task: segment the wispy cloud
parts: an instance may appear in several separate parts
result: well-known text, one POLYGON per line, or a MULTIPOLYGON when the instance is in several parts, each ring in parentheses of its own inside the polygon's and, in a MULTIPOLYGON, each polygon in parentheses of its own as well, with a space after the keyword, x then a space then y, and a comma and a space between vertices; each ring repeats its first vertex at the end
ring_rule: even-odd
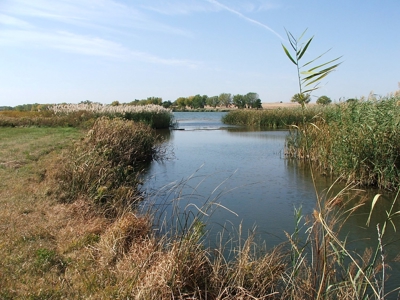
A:
POLYGON ((268 26, 258 21, 248 17, 238 11, 227 6, 215 0, 205 0, 219 7, 232 13, 249 22, 257 25, 262 27, 267 30, 271 32, 275 35, 280 39, 283 40, 282 36, 278 34, 278 33, 268 26))
POLYGON ((172 1, 159 0, 157 1, 150 1, 152 2, 147 1, 145 5, 141 5, 142 8, 156 12, 161 14, 170 15, 186 15, 192 13, 205 12, 213 10, 214 5, 210 5, 205 2, 199 2, 198 0, 172 1))
MULTIPOLYGON (((52 22, 58 25, 63 24, 73 25, 82 28, 101 29, 107 31, 114 31, 118 30, 122 32, 131 29, 135 29, 152 31, 175 35, 191 36, 187 30, 171 26, 160 22, 149 16, 139 9, 139 6, 134 4, 128 5, 109 0, 89 1, 91 0, 59 0, 55 1, 45 0, 37 0, 33 1, 23 0, 15 0, 7 6, 9 9, 5 11, 5 14, 23 17, 27 18, 33 22, 44 20, 52 22)), ((10 0, 5 0, 11 2, 10 0)))
POLYGON ((191 68, 196 68, 201 66, 201 62, 186 59, 166 58, 160 57, 149 53, 131 50, 122 45, 108 40, 61 31, 52 33, 46 32, 33 32, 22 30, 4 30, 0 32, 0 44, 18 44, 25 47, 31 47, 51 49, 57 49, 64 52, 84 55, 106 57, 126 61, 137 60, 154 64, 181 66, 191 68))
POLYGON ((0 13, 0 24, 11 27, 18 28, 24 28, 26 29, 34 27, 30 24, 30 23, 18 18, 17 18, 3 14, 0 13))
POLYGON ((131 52, 131 55, 143 61, 146 61, 150 63, 161 64, 166 65, 181 66, 190 68, 195 69, 201 66, 202 66, 202 62, 185 59, 165 58, 159 57, 148 53, 140 52, 131 52))
POLYGON ((130 52, 120 44, 99 38, 81 35, 63 31, 48 32, 42 31, 17 30, 4 30, 0 31, 0 43, 4 45, 17 45, 28 48, 60 49, 65 52, 89 55, 108 57, 121 58, 126 57, 130 52))
POLYGON ((129 37, 135 36, 140 41, 141 36, 147 36, 142 32, 153 31, 168 34, 190 37, 190 33, 183 29, 161 23, 141 11, 133 5, 127 5, 108 0, 93 1, 89 0, 60 0, 56 1, 44 0, 6 0, 6 5, 0 6, 0 23, 6 26, 0 32, 0 44, 10 46, 19 46, 28 49, 32 47, 39 49, 55 49, 63 52, 125 60, 138 60, 154 64, 177 65, 192 68, 198 67, 201 63, 185 59, 173 58, 166 58, 141 50, 129 37))

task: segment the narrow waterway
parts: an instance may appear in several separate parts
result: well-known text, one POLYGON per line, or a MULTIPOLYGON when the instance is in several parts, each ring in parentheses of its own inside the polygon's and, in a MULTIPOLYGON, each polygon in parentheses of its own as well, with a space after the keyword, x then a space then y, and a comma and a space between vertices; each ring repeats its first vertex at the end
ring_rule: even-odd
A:
MULTIPOLYGON (((149 167, 143 188, 149 196, 149 203, 158 210, 157 217, 161 225, 178 224, 174 221, 179 215, 181 220, 190 219, 195 215, 201 216, 209 238, 208 243, 212 245, 219 243, 218 238, 220 231, 229 237, 232 233, 236 234, 240 227, 244 237, 254 229, 261 240, 265 241, 267 247, 273 247, 287 240, 285 233, 292 233, 295 228, 294 210, 302 208, 302 215, 310 215, 316 206, 316 188, 319 193, 323 193, 332 185, 332 179, 322 176, 317 176, 314 185, 308 168, 298 166, 296 162, 285 159, 283 152, 287 131, 253 130, 221 124, 221 118, 224 113, 201 113, 185 112, 174 114, 179 125, 178 129, 164 132, 169 158, 161 162, 153 162, 149 167)), ((352 217, 347 221, 342 231, 343 237, 347 237, 349 247, 361 253, 364 248, 377 246, 377 236, 376 223, 383 223, 386 215, 384 210, 389 208, 394 195, 385 193, 380 201, 379 209, 374 213, 370 227, 366 226, 371 201, 375 194, 382 191, 369 190, 361 193, 367 200, 366 204, 352 217)), ((394 231, 392 226, 388 226, 386 236, 390 237, 391 244, 386 247, 386 254, 392 259, 397 256, 400 246, 398 239, 399 235, 394 231)), ((400 279, 400 267, 393 262, 391 272, 395 273, 390 283, 391 286, 400 286, 393 279, 400 279)), ((344 185, 338 183, 333 193, 337 193, 344 185)), ((399 210, 400 206, 396 205, 395 209, 399 210)), ((395 224, 400 225, 396 218, 395 224)))

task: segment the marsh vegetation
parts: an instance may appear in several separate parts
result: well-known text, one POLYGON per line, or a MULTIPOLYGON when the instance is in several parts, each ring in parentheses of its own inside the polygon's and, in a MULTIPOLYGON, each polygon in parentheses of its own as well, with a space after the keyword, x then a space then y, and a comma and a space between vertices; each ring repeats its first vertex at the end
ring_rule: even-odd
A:
MULTIPOLYGON (((153 225, 153 211, 139 212, 137 204, 142 201, 140 173, 144 164, 163 157, 164 150, 154 132, 148 125, 124 119, 104 117, 92 119, 90 130, 71 127, 46 127, 3 127, 1 131, 0 199, 2 204, 1 217, 1 262, 0 297, 6 299, 21 298, 44 299, 72 298, 197 299, 296 299, 353 299, 358 298, 381 299, 386 295, 385 285, 387 270, 382 241, 396 213, 395 206, 387 208, 387 220, 377 227, 376 247, 353 252, 338 235, 348 216, 358 208, 347 194, 355 189, 350 185, 339 193, 320 197, 313 213, 305 219, 300 209, 296 210, 294 231, 287 233, 287 242, 272 249, 257 241, 257 236, 238 233, 235 239, 240 243, 221 243, 213 248, 203 244, 207 234, 202 213, 211 205, 218 205, 217 199, 208 201, 195 213, 185 210, 174 216, 182 230, 163 233, 153 225), (224 254, 227 250, 233 254, 229 261, 224 254), (306 236, 298 235, 305 228, 306 236)), ((373 200, 371 216, 380 204, 379 197, 373 200)), ((18 124, 18 116, 11 117, 18 124)))

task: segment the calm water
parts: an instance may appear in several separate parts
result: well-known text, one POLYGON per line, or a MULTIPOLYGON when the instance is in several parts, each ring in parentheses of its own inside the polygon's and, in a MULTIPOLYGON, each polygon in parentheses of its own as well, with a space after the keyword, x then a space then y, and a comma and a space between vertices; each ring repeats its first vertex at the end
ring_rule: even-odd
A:
MULTIPOLYGON (((164 133, 169 150, 169 159, 162 162, 153 162, 149 168, 144 189, 151 195, 150 200, 159 210, 158 216, 161 222, 168 224, 170 216, 189 212, 203 215, 209 232, 209 244, 216 243, 216 237, 223 229, 227 235, 238 230, 240 223, 244 234, 255 228, 261 239, 265 240, 267 246, 271 247, 287 240, 284 232, 292 233, 294 229, 294 208, 302 208, 303 214, 311 214, 316 205, 316 197, 312 181, 308 170, 297 166, 295 162, 285 159, 283 153, 286 131, 256 131, 222 124, 220 120, 224 113, 174 113, 181 130, 174 130, 164 133)), ((368 229, 365 225, 370 207, 369 203, 346 223, 342 233, 352 242, 351 247, 359 250, 369 246, 376 246, 376 228, 374 224, 368 229)), ((322 191, 331 185, 331 180, 321 176, 316 181, 318 191, 322 191)), ((386 248, 389 257, 395 257, 400 247, 400 242, 396 241, 386 248)), ((399 266, 394 263, 392 272, 396 273, 395 280, 399 279, 399 283, 393 283, 393 278, 391 284, 400 285, 399 266)), ((373 223, 383 222, 384 208, 373 218, 373 223)), ((395 195, 388 194, 381 201, 387 205, 395 195)), ((399 236, 389 227, 387 236, 395 239, 399 236)), ((369 191, 362 193, 371 199, 379 191, 369 191)))

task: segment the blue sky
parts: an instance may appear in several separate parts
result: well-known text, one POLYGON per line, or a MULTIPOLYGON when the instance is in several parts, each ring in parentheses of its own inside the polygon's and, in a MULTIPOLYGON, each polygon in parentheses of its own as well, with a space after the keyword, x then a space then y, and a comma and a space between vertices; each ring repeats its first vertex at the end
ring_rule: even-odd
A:
POLYGON ((288 46, 285 28, 298 37, 307 27, 307 37, 315 36, 305 59, 312 59, 331 48, 321 62, 343 55, 342 64, 322 82, 320 89, 313 93, 314 96, 326 95, 333 99, 367 96, 371 91, 383 96, 398 89, 400 78, 400 0, 394 0, 302 0, 131 0, 0 0, 0 105, 12 106, 30 103, 78 103, 84 100, 106 103, 114 101, 127 102, 154 96, 166 101, 198 94, 212 96, 222 93, 241 94, 257 92, 263 102, 288 102, 298 89, 295 67, 282 52, 281 42, 288 46))

